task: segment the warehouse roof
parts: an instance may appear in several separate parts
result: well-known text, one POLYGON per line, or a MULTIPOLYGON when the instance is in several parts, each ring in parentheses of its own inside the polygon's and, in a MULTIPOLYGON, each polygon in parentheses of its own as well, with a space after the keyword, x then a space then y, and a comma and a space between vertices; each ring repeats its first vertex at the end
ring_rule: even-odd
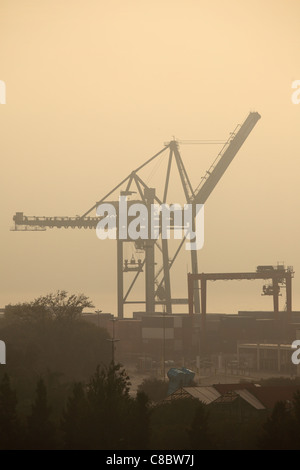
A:
POLYGON ((260 387, 260 385, 249 382, 241 382, 243 383, 227 384, 214 384, 213 387, 222 395, 229 391, 239 390, 243 390, 245 389, 250 391, 254 391, 257 387, 260 387))
POLYGON ((235 394, 236 393, 243 399, 247 402, 253 407, 258 410, 262 410, 266 409, 264 405, 250 392, 249 391, 244 389, 245 390, 236 390, 235 394))
POLYGON ((292 402, 295 394, 298 391, 300 391, 300 386, 288 385, 290 386, 265 386, 258 388, 253 392, 259 401, 264 404, 265 407, 269 409, 273 409, 276 403, 280 401, 288 402, 286 401, 292 402))
POLYGON ((211 386, 185 387, 180 388, 168 397, 167 401, 185 398, 192 398, 197 399, 205 404, 218 403, 231 403, 236 400, 239 396, 257 410, 262 410, 267 409, 272 410, 277 402, 282 401, 286 402, 287 401, 292 402, 295 394, 298 390, 300 393, 300 386, 262 386, 251 383, 242 383, 238 384, 218 384, 211 386))
POLYGON ((221 396, 219 392, 212 386, 202 386, 198 387, 183 387, 179 389, 172 394, 167 398, 167 402, 175 399, 190 398, 194 398, 200 401, 205 404, 209 404, 211 403, 221 396))
POLYGON ((264 410, 266 409, 264 405, 249 391, 244 389, 240 390, 228 391, 227 392, 218 398, 212 403, 215 404, 230 404, 237 400, 239 397, 246 402, 252 407, 257 410, 264 410))

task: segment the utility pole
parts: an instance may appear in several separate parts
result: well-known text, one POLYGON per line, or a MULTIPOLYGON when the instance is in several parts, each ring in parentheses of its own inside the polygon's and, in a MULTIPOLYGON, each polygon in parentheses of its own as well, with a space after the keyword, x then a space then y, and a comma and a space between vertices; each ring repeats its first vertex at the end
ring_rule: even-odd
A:
POLYGON ((102 310, 96 310, 95 313, 97 313, 97 325, 99 329, 100 326, 100 315, 102 312, 102 310))
POLYGON ((112 363, 114 366, 115 362, 115 343, 121 340, 115 338, 115 323, 117 320, 118 319, 114 318, 110 321, 112 321, 112 328, 113 330, 112 337, 111 339, 107 339, 107 341, 111 342, 112 348, 112 363))
POLYGON ((166 340, 165 322, 166 308, 165 303, 163 306, 163 362, 162 366, 163 372, 163 380, 165 383, 165 358, 166 340))

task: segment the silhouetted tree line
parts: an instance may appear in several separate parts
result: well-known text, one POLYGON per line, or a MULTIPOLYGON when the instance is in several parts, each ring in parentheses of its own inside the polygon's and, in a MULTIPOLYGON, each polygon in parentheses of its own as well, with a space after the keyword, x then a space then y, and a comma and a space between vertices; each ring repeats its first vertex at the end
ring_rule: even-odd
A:
POLYGON ((53 416, 53 408, 49 403, 46 385, 43 379, 37 380, 35 395, 29 415, 24 417, 18 411, 18 401, 16 392, 12 388, 9 376, 5 374, 0 384, 0 449, 32 449, 36 450, 67 449, 84 449, 88 450, 97 449, 146 449, 149 443, 150 418, 149 401, 146 395, 139 391, 134 399, 129 393, 130 382, 128 377, 120 365, 111 363, 108 367, 98 368, 87 384, 75 383, 59 418, 53 416))
POLYGON ((6 342, 9 353, 8 364, 0 369, 0 449, 88 449, 123 450, 154 449, 161 450, 232 449, 300 449, 300 393, 296 394, 292 403, 278 403, 268 418, 258 416, 242 422, 215 414, 211 409, 194 399, 166 401, 167 384, 156 379, 144 380, 134 397, 130 392, 130 380, 122 366, 111 362, 111 352, 107 332, 82 320, 81 315, 83 308, 92 306, 86 296, 70 296, 63 290, 31 302, 8 307, 0 326, 0 337, 6 342))
POLYGON ((55 293, 40 297, 31 302, 6 306, 4 317, 0 322, 0 339, 6 342, 7 352, 7 365, 0 368, 0 380, 4 372, 10 376, 17 391, 20 401, 19 405, 24 413, 28 413, 31 399, 34 393, 38 376, 43 378, 54 408, 54 413, 60 413, 71 383, 87 379, 95 370, 99 362, 107 366, 111 359, 111 348, 108 342, 109 334, 105 329, 99 328, 82 318, 82 309, 92 307, 90 300, 84 295, 70 295, 65 291, 59 291, 55 293))
POLYGON ((296 394, 292 403, 288 404, 279 401, 270 417, 263 424, 258 418, 244 423, 227 420, 221 421, 209 413, 206 406, 193 399, 184 399, 152 405, 144 392, 138 391, 135 397, 130 396, 130 383, 125 371, 120 365, 111 363, 108 367, 98 367, 88 383, 75 383, 66 401, 62 413, 56 418, 48 398, 47 388, 43 379, 37 381, 35 395, 28 416, 23 416, 19 413, 17 396, 11 385, 10 378, 5 374, 0 383, 0 449, 29 449, 38 450, 67 449, 74 450, 78 449, 131 450, 147 449, 182 450, 245 449, 279 450, 300 449, 300 392, 296 394))

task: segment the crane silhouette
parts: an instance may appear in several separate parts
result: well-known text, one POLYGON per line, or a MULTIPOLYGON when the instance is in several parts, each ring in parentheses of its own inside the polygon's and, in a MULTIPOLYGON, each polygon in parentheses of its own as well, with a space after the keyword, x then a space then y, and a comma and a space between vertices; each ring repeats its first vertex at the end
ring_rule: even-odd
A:
MULTIPOLYGON (((30 230, 45 230, 49 227, 63 228, 96 229, 101 217, 91 215, 100 204, 109 202, 114 205, 118 218, 118 199, 109 199, 115 194, 130 196, 137 194, 128 204, 143 203, 149 210, 154 203, 161 204, 167 203, 169 185, 172 164, 176 165, 187 204, 194 206, 198 204, 205 204, 208 198, 261 116, 256 112, 250 112, 244 122, 236 127, 225 142, 219 141, 178 141, 174 139, 166 143, 162 149, 133 171, 81 216, 77 215, 73 217, 47 217, 27 216, 18 211, 13 218, 15 225, 13 229, 17 231, 30 230), (195 190, 193 189, 179 150, 179 144, 222 144, 222 148, 209 168, 201 179, 195 190), (161 199, 157 194, 156 189, 149 187, 140 175, 140 171, 165 152, 169 152, 168 161, 161 199)), ((118 318, 124 318, 124 304, 145 304, 145 311, 150 314, 155 312, 156 305, 163 305, 167 314, 172 314, 172 305, 188 304, 188 299, 174 298, 171 294, 170 272, 185 241, 183 237, 173 255, 169 257, 169 249, 168 240, 161 237, 157 240, 143 240, 139 239, 134 242, 136 250, 140 253, 144 253, 144 257, 136 262, 134 259, 124 261, 124 243, 133 242, 129 239, 125 240, 117 236, 117 281, 118 303, 118 318), (131 300, 129 298, 138 278, 145 271, 145 299, 131 300), (133 278, 124 294, 124 274, 132 273, 133 278), (162 256, 162 266, 155 271, 156 250, 159 250, 162 256)), ((200 312, 200 301, 198 281, 194 282, 194 306, 196 314, 200 312)), ((198 274, 198 259, 196 250, 191 250, 191 257, 192 274, 198 274)))

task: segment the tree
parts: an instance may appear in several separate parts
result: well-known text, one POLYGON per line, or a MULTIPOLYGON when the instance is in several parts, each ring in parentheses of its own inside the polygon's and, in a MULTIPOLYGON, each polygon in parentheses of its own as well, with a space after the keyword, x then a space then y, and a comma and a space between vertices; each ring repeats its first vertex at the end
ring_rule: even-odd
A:
POLYGON ((96 373, 92 377, 88 385, 87 397, 92 414, 91 419, 91 429, 94 431, 90 437, 90 441, 94 448, 110 450, 111 449, 122 449, 127 448, 129 439, 129 433, 128 424, 130 417, 130 412, 131 400, 129 393, 130 381, 125 371, 120 364, 114 364, 112 361, 109 366, 97 367, 96 373))
POLYGON ((267 420, 267 421, 263 426, 263 433, 259 440, 259 448, 266 450, 291 450, 294 446, 294 432, 295 428, 292 416, 286 402, 280 401, 275 405, 271 416, 267 420))
POLYGON ((294 416, 297 424, 300 428, 300 392, 299 389, 294 395, 293 402, 294 416))
POLYGON ((193 420, 191 426, 188 430, 189 440, 190 438, 191 449, 196 450, 207 450, 211 449, 211 439, 209 431, 209 418, 204 404, 200 402, 195 411, 194 419, 193 420))
POLYGON ((69 450, 84 450, 89 448, 89 425, 90 409, 82 383, 75 383, 71 395, 68 399, 66 407, 63 413, 62 421, 61 425, 64 436, 65 448, 69 450))
POLYGON ((138 391, 135 399, 132 405, 132 410, 130 414, 130 419, 129 423, 130 427, 131 435, 129 446, 130 449, 141 450, 147 450, 149 445, 150 433, 150 416, 151 414, 149 404, 149 400, 146 394, 143 392, 138 391))
POLYGON ((67 321, 69 322, 78 319, 81 315, 84 308, 93 308, 94 306, 87 296, 83 294, 76 295, 74 294, 70 295, 64 290, 59 290, 55 293, 52 293, 36 298, 33 302, 21 303, 14 305, 8 305, 5 309, 5 319, 8 321, 16 321, 36 323, 36 322, 43 323, 50 320, 67 321))
POLYGON ((148 378, 143 380, 143 382, 139 385, 138 390, 139 392, 143 392, 147 395, 150 400, 157 403, 157 402, 161 402, 163 400, 167 397, 168 387, 168 383, 163 381, 156 378, 148 378))
MULTIPOLYGON (((69 295, 64 291, 58 291, 57 293, 38 298, 32 302, 7 306, 5 313, 5 317, 0 326, 0 337, 6 344, 7 348, 10 352, 10 360, 6 367, 7 372, 12 376, 17 377, 18 389, 26 390, 27 395, 25 399, 30 398, 36 385, 36 375, 44 377, 47 369, 64 377, 64 381, 71 379, 71 383, 86 380, 93 372, 99 362, 108 363, 110 359, 110 348, 106 340, 109 336, 107 331, 82 318, 81 313, 83 308, 93 306, 85 295, 69 295)), ((23 399, 23 395, 19 394, 20 399, 23 399)), ((49 394, 52 391, 48 386, 49 394)))
POLYGON ((300 391, 297 391, 294 395, 292 404, 293 410, 293 415, 295 423, 294 428, 294 439, 295 443, 294 448, 298 450, 300 449, 300 434, 299 430, 300 428, 300 391))
POLYGON ((115 364, 111 362, 109 366, 98 366, 95 372, 90 379, 87 385, 75 384, 71 395, 68 399, 66 407, 63 414, 62 423, 65 445, 66 449, 76 449, 95 450, 126 449, 131 441, 131 428, 130 424, 133 416, 133 400, 129 395, 129 389, 130 385, 129 378, 120 364, 115 364))
POLYGON ((191 447, 188 432, 195 415, 195 412, 199 404, 197 400, 192 398, 182 398, 182 399, 166 401, 155 406, 151 411, 151 425, 150 448, 153 449, 164 450, 168 449, 177 450, 188 449, 191 447))
POLYGON ((16 410, 18 401, 17 400, 16 392, 12 390, 9 376, 5 374, 0 384, 0 449, 4 450, 17 449, 20 445, 20 424, 18 419, 16 410))
POLYGON ((150 430, 150 411, 148 397, 140 391, 134 400, 129 394, 130 383, 127 374, 120 364, 111 363, 108 367, 98 366, 94 374, 86 386, 80 383, 75 384, 64 411, 62 421, 62 427, 66 449, 105 450, 142 449, 148 449, 150 430))
POLYGON ((53 449, 55 446, 55 428, 50 419, 51 412, 51 408, 48 404, 46 387, 44 383, 43 379, 39 379, 37 383, 35 400, 32 406, 31 414, 28 418, 27 433, 27 449, 42 450, 53 449))

